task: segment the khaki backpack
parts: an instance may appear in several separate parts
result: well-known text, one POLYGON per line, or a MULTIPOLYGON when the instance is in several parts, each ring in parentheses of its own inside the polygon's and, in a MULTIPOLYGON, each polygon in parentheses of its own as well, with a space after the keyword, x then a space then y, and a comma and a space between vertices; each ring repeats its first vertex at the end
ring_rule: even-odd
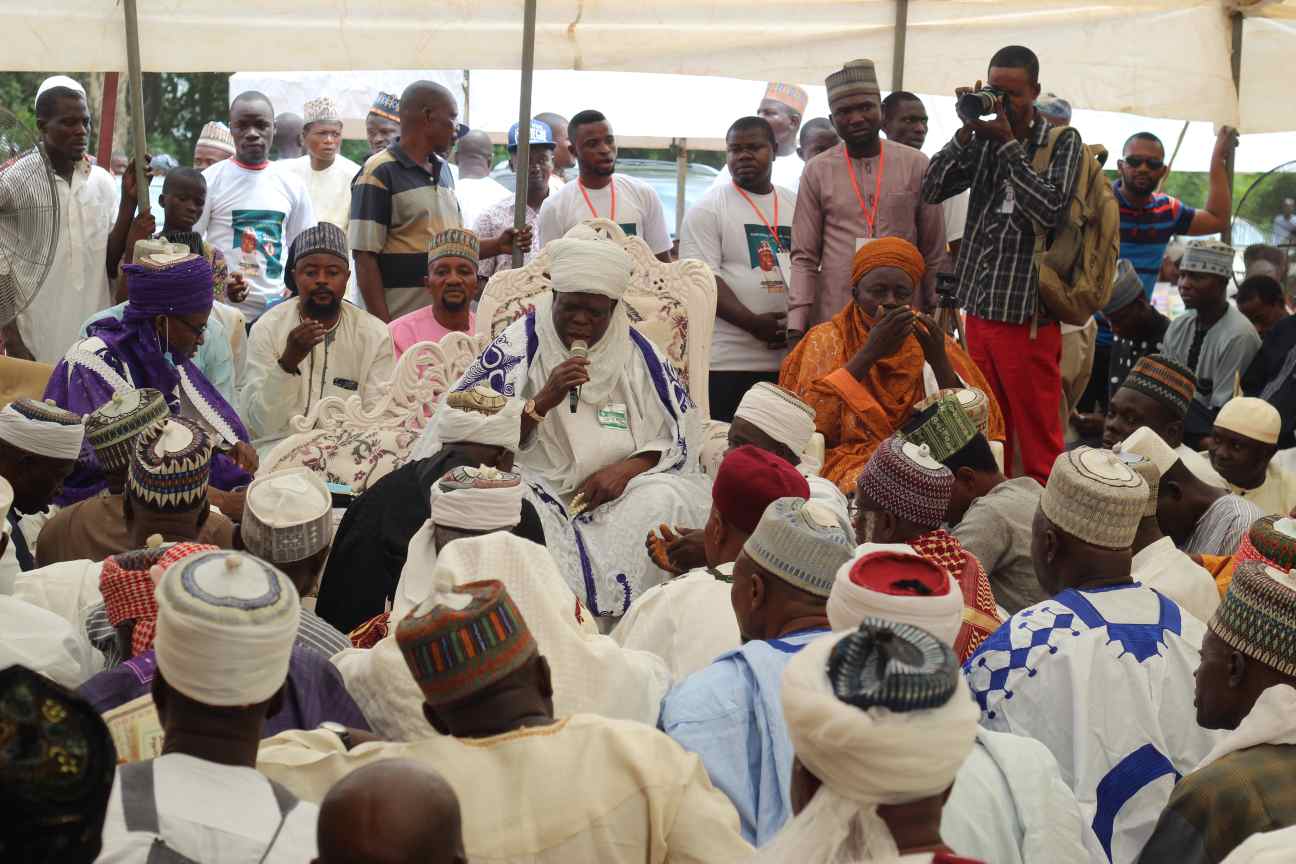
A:
MULTIPOLYGON (((1114 194, 1102 170, 1108 154, 1102 145, 1082 145, 1082 156, 1068 209, 1059 223, 1048 230, 1036 225, 1035 260, 1039 274, 1039 293, 1044 313, 1061 322, 1073 325, 1083 325, 1109 302, 1112 294, 1120 245, 1120 213, 1114 194)), ((1031 167, 1038 175, 1047 172, 1058 138, 1071 127, 1049 129, 1046 141, 1035 153, 1031 167)))

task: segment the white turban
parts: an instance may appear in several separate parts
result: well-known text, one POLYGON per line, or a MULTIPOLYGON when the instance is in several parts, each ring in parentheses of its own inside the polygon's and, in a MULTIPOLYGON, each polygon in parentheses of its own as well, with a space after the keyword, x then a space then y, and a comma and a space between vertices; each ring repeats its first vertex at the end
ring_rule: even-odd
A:
POLYGON ((494 414, 488 414, 454 408, 443 401, 436 413, 433 422, 435 436, 442 445, 455 442, 464 442, 499 447, 516 453, 519 447, 521 417, 523 402, 511 398, 506 405, 494 414))
POLYGON ((483 466, 477 468, 455 468, 433 486, 429 519, 435 526, 486 532, 512 528, 520 523, 525 488, 519 475, 483 466))
POLYGON ((736 410, 734 416, 750 422, 779 442, 790 448, 798 457, 802 455, 816 430, 814 409, 785 389, 768 382, 758 382, 745 393, 736 410))
POLYGON ((581 239, 565 237, 546 244, 545 250, 549 257, 549 271, 553 291, 560 293, 582 292, 602 295, 619 301, 627 290, 633 267, 631 259, 617 243, 604 239, 581 239))
MULTIPOLYGON (((60 460, 75 460, 79 456, 84 436, 84 425, 80 423, 60 422, 49 420, 34 419, 19 412, 11 405, 7 405, 0 413, 0 440, 27 452, 60 460)), ((62 414, 61 409, 52 409, 62 414)))
POLYGON ((940 794, 950 786, 975 743, 979 712, 960 673, 949 702, 939 708, 898 713, 881 707, 861 709, 836 698, 826 671, 832 647, 852 632, 832 634, 808 644, 788 665, 783 675, 781 699, 795 755, 823 784, 807 806, 756 857, 755 861, 800 861, 833 864, 870 860, 892 860, 898 857, 894 839, 876 810, 878 805, 907 803, 940 794))
MULTIPOLYGON (((941 567, 924 559, 908 544, 866 544, 857 547, 854 558, 839 568, 827 603, 827 614, 833 631, 857 628, 863 619, 869 617, 916 626, 931 633, 943 642, 952 646, 962 625, 963 597, 957 580, 941 567), (943 590, 926 595, 911 592, 895 593, 876 589, 886 585, 897 560, 896 554, 912 557, 926 565, 937 579, 943 574, 943 590)), ((896 574, 901 577, 923 581, 923 574, 896 574)))

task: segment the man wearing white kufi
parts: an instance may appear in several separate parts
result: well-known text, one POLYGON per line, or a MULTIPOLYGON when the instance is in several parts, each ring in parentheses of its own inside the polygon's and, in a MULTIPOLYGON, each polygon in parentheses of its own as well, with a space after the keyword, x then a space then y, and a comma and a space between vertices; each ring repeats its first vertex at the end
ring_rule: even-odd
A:
POLYGON ((642 554, 642 538, 658 523, 700 525, 707 515, 707 483, 697 467, 701 417, 669 363, 649 341, 631 328, 622 298, 631 277, 631 261, 618 244, 599 238, 583 224, 547 246, 553 293, 497 337, 451 389, 462 392, 484 382, 507 397, 524 401, 517 466, 529 486, 527 495, 541 513, 548 546, 573 589, 596 616, 621 616, 638 595, 661 580, 663 573, 642 554))
POLYGON ((213 551, 186 557, 164 571, 156 588, 157 615, 153 695, 166 740, 165 753, 154 759, 119 767, 104 822, 101 862, 140 861, 160 850, 180 860, 302 862, 314 856, 317 806, 301 801, 254 770, 264 719, 280 709, 299 618, 299 594, 285 575, 266 563, 241 552, 213 551))
POLYGON ((9 539, 0 562, 0 594, 12 594, 14 577, 17 571, 34 569, 35 563, 27 538, 19 527, 20 517, 40 514, 59 493, 82 451, 84 428, 81 417, 51 404, 29 399, 20 399, 0 410, 0 476, 8 481, 12 490, 12 503, 6 518, 5 531, 9 539))
MULTIPOLYGON (((435 484, 453 468, 486 466, 510 472, 518 445, 523 402, 506 397, 484 385, 446 394, 409 461, 368 487, 347 509, 341 521, 321 581, 316 611, 338 629, 348 633, 389 609, 404 566, 410 541, 428 518, 430 495, 435 484)), ((539 520, 528 503, 523 516, 531 538, 544 542, 539 520)))
MULTIPOLYGON (((1043 745, 1033 739, 978 727, 976 744, 961 768, 941 816, 941 835, 954 848, 977 859, 1005 864, 1041 861, 1082 864, 1091 858, 1084 844, 1084 829, 1076 797, 1062 780, 1055 759, 1043 745)), ((865 544, 856 549, 856 557, 838 570, 826 608, 833 631, 855 629, 867 617, 922 628, 952 647, 962 624, 963 601, 956 580, 942 567, 922 557, 907 544, 865 544)))
POLYGON ((858 629, 815 641, 794 658, 783 674, 782 704, 795 754, 790 783, 792 805, 796 815, 752 861, 759 862, 815 862, 821 864, 904 861, 918 863, 949 861, 952 853, 940 831, 942 800, 975 743, 976 713, 951 648, 927 632, 908 625, 866 618, 858 629))
POLYGON ((1170 795, 1178 775, 1187 774, 1208 753, 1219 736, 1193 723, 1193 681, 1206 627, 1169 598, 1131 579, 1132 546, 1149 497, 1147 483, 1110 451, 1079 447, 1057 457, 1034 518, 1032 553, 1037 579, 1050 597, 1016 613, 979 646, 964 668, 986 728, 1035 738, 1050 750, 1078 801, 1091 837, 1085 842, 1113 864, 1127 864, 1138 857, 1170 795))

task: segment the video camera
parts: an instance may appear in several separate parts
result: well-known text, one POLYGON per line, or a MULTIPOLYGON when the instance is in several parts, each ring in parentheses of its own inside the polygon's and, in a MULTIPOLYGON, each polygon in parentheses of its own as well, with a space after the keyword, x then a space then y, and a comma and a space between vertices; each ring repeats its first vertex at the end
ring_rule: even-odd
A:
POLYGON ((1007 102, 1007 94, 1000 89, 987 85, 978 90, 973 90, 962 95, 957 102, 957 110, 960 115, 969 118, 976 118, 988 116, 996 113, 995 106, 997 101, 1001 99, 1007 102))

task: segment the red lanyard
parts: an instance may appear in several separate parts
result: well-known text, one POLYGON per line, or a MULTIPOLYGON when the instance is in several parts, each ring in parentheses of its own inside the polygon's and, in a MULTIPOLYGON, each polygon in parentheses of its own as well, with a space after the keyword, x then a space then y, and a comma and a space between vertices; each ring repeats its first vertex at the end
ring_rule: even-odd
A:
MULTIPOLYGON (((599 218, 599 215, 592 202, 587 192, 582 180, 578 178, 578 185, 589 210, 594 218, 599 218)), ((614 177, 610 185, 611 189, 611 212, 609 217, 611 221, 615 222, 616 216, 616 195, 615 182, 614 177)))
POLYGON ((769 231, 780 253, 785 251, 778 233, 779 221, 778 211, 779 201, 777 189, 773 189, 774 209, 773 226, 765 218, 761 210, 742 188, 734 182, 733 186, 759 217, 769 231))
POLYGON ((875 227, 885 166, 885 149, 879 141, 879 159, 873 208, 871 215, 866 206, 853 165, 853 162, 844 144, 843 147, 843 154, 854 191, 865 217, 868 226, 871 240, 877 236, 875 227))

